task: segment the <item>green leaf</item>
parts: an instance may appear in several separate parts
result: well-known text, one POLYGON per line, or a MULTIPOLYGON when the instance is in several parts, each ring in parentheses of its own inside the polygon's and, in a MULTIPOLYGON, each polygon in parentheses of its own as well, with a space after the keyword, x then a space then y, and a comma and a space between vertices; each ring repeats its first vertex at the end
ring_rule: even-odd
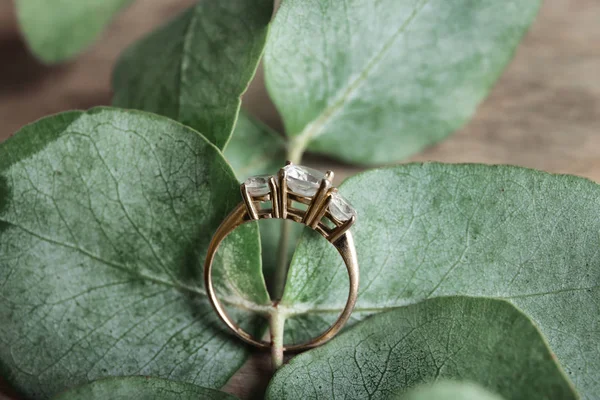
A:
POLYGON ((422 385, 410 391, 403 396, 398 397, 398 399, 405 400, 503 400, 500 396, 490 392, 479 385, 469 382, 459 382, 446 380, 437 382, 432 384, 422 385))
POLYGON ((72 389, 56 397, 55 400, 154 400, 235 400, 236 397, 223 392, 186 383, 151 377, 133 376, 135 377, 113 378, 105 379, 93 382, 89 384, 72 389))
POLYGON ((472 380, 510 399, 577 399, 576 395, 554 359, 540 333, 527 317, 506 301, 463 297, 433 299, 376 316, 360 324, 324 346, 300 355, 278 371, 269 386, 267 394, 268 399, 316 399, 335 398, 358 399, 384 399, 421 383, 446 378, 472 380))
POLYGON ((273 7, 273 0, 248 1, 244 0, 226 1, 202 1, 162 28, 142 40, 126 51, 119 61, 114 74, 113 85, 115 93, 113 104, 119 107, 141 109, 170 117, 199 131, 222 150, 229 140, 241 105, 241 98, 253 76, 262 55, 273 7))
POLYGON ((267 87, 284 120, 294 154, 300 154, 305 148, 349 162, 368 164, 396 161, 442 139, 466 123, 499 76, 537 12, 541 0, 457 0, 386 0, 374 2, 370 0, 284 0, 274 20, 265 55, 265 75, 267 87))
MULTIPOLYGON (((108 376, 152 375, 210 387, 221 387, 246 359, 245 348, 229 336, 206 299, 201 276, 207 244, 220 222, 240 200, 238 182, 218 149, 196 132, 162 116, 101 107, 87 112, 70 112, 47 118, 26 127, 0 146, 0 361, 10 383, 32 398, 45 398, 72 386, 108 376)), ((219 252, 215 267, 217 289, 221 298, 235 309, 259 310, 270 303, 260 271, 257 226, 248 223, 229 236, 219 252)))
POLYGON ((25 38, 34 55, 46 63, 57 63, 73 57, 82 51, 96 39, 118 11, 128 5, 133 0, 67 0, 51 1, 29 0, 16 0, 17 16, 25 38))
POLYGON ((241 182, 251 176, 266 174, 275 175, 281 167, 285 165, 286 157, 286 143, 282 137, 262 123, 244 112, 241 112, 238 119, 232 136, 224 151, 225 158, 229 161, 240 181, 241 182))
MULTIPOLYGON (((509 166, 412 164, 362 173, 349 179, 339 189, 352 202, 358 211, 358 219, 353 229, 361 274, 359 297, 353 319, 359 320, 371 314, 438 296, 462 294, 507 299, 531 317, 547 338, 553 351, 583 396, 592 400, 600 391, 600 305, 600 215, 600 186, 584 178, 556 175, 509 166)), ((348 284, 345 268, 337 252, 321 236, 312 234, 302 238, 289 271, 285 294, 280 307, 282 312, 294 317, 287 325, 288 339, 301 340, 324 330, 338 315, 347 297, 348 284)))

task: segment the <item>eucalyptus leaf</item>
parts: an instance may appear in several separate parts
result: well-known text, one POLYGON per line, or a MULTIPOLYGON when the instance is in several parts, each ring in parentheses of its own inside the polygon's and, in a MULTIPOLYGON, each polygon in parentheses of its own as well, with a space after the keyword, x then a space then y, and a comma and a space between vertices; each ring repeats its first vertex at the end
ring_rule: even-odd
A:
POLYGON ((427 300, 423 302, 378 315, 361 323, 327 344, 296 357, 278 371, 268 387, 267 399, 387 399, 418 384, 446 378, 471 380, 480 384, 510 399, 576 399, 577 395, 555 361, 539 331, 527 317, 508 302, 502 300, 460 297, 448 297, 427 300))
MULTIPOLYGON (((412 164, 371 171, 354 176, 341 185, 340 192, 356 206, 359 218, 353 228, 361 275, 358 301, 353 317, 355 321, 372 314, 439 296, 462 294, 506 299, 524 311, 539 326, 557 357, 584 398, 595 399, 600 391, 600 293, 600 186, 588 180, 572 176, 556 175, 511 166, 449 165, 435 164, 412 164)), ((279 307, 281 312, 293 317, 287 324, 288 339, 299 341, 318 334, 333 321, 343 307, 348 289, 346 270, 337 252, 320 235, 310 234, 301 239, 290 268, 285 294, 279 307)))
POLYGON ((186 383, 151 377, 134 376, 134 377, 111 378, 99 380, 70 390, 60 395, 55 397, 55 400, 104 400, 108 399, 115 400, 200 400, 235 400, 236 397, 223 392, 186 383))
POLYGON ((244 112, 240 112, 233 134, 224 151, 225 158, 227 159, 233 168, 240 182, 251 176, 266 174, 272 175, 277 173, 280 168, 285 165, 286 157, 286 143, 282 137, 258 120, 244 112))
MULTIPOLYGON (((198 133, 167 118, 141 112, 100 108, 85 112, 70 112, 43 119, 22 129, 15 136, 0 145, 0 359, 0 364, 9 382, 29 397, 43 399, 75 385, 108 376, 149 375, 220 388, 245 360, 247 351, 228 335, 206 299, 201 277, 207 245, 217 226, 240 199, 238 183, 219 150, 198 133)), ((257 226, 248 223, 229 236, 219 251, 215 270, 218 293, 225 303, 237 309, 257 309, 270 303, 261 274, 257 226)))
POLYGON ((27 43, 36 57, 47 63, 56 63, 73 57, 82 51, 96 39, 118 11, 128 5, 133 0, 60 0, 56 1, 26 0, 15 0, 17 15, 23 33, 27 43))
POLYGON ((490 392, 479 385, 469 382, 460 382, 447 380, 431 384, 423 385, 411 390, 403 396, 398 397, 399 400, 502 400, 501 396, 490 392))
POLYGON ((283 118, 293 154, 301 154, 306 148, 349 162, 368 164, 396 161, 444 138, 467 122, 510 60, 521 38, 536 15, 541 0, 453 0, 350 0, 342 1, 320 0, 283 0, 274 20, 265 55, 265 75, 267 88, 283 118))
POLYGON ((156 113, 172 118, 199 131, 222 150, 229 140, 241 105, 241 97, 254 75, 263 51, 269 24, 273 10, 273 0, 246 1, 242 0, 202 1, 168 24, 132 46, 121 57, 114 73, 113 86, 115 94, 113 104, 120 107, 139 109, 156 113))

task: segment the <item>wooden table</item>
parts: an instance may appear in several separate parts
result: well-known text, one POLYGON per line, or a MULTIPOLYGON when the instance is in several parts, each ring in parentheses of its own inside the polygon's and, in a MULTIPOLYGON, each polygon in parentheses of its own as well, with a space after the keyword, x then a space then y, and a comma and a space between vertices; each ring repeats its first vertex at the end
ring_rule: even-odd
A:
MULTIPOLYGON (((445 141, 413 157, 410 161, 432 160, 455 163, 472 162, 519 165, 559 173, 571 173, 600 181, 600 2, 596 0, 546 0, 539 16, 518 51, 515 58, 487 100, 482 104, 473 120, 464 128, 445 141)), ((0 8, 0 141, 8 137, 23 125, 46 115, 70 109, 86 109, 93 106, 109 104, 111 96, 110 81, 111 71, 117 57, 130 43, 191 4, 194 0, 139 0, 117 18, 100 40, 89 50, 74 61, 55 67, 42 66, 29 55, 17 31, 12 2, 2 1, 0 8)), ((268 358, 256 354, 228 384, 227 390, 244 399, 261 396, 269 373, 268 358)), ((281 129, 281 123, 266 95, 260 73, 246 96, 247 109, 277 129, 281 129)), ((309 158, 310 162, 335 168, 337 176, 345 177, 356 172, 358 168, 339 165, 329 160, 309 158)))

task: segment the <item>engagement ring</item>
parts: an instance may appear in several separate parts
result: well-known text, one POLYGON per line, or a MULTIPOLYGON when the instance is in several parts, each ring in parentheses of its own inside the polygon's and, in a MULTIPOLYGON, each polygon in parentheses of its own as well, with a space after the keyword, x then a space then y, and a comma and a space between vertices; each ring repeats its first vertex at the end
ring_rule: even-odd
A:
POLYGON ((210 242, 204 268, 205 287, 210 301, 221 319, 238 337, 250 344, 266 349, 271 348, 271 343, 254 337, 239 327, 229 316, 218 299, 212 283, 212 266, 217 249, 225 237, 241 224, 255 220, 272 218, 292 220, 306 225, 319 233, 335 247, 346 264, 349 280, 349 292, 345 307, 336 321, 331 327, 319 336, 305 343, 284 346, 284 350, 291 351, 303 350, 319 346, 335 336, 349 319, 357 299, 359 276, 359 270, 353 238, 349 229, 355 222, 357 213, 347 200, 338 193, 338 189, 332 186, 333 172, 324 173, 307 167, 292 164, 288 162, 286 166, 280 170, 276 177, 263 175, 249 178, 241 185, 242 201, 221 224, 210 242))

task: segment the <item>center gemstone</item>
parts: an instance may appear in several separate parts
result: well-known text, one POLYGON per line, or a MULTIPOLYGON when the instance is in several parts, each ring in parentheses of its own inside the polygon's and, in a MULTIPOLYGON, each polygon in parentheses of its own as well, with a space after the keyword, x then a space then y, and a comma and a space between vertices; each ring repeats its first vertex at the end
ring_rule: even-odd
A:
POLYGON ((289 189, 296 194, 307 197, 315 195, 319 187, 321 180, 325 178, 325 173, 311 168, 297 165, 288 165, 284 167, 286 174, 286 182, 289 189))

